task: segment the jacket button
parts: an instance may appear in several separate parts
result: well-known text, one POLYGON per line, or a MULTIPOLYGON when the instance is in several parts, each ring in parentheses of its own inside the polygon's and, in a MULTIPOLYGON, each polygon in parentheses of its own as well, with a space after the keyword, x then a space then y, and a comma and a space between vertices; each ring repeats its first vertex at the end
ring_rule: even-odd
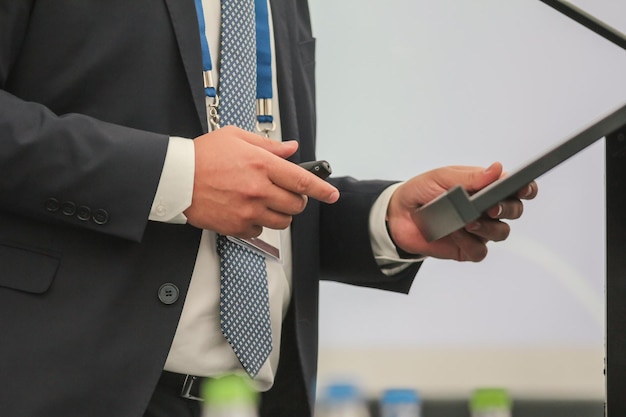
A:
POLYGON ((175 284, 167 283, 162 285, 159 289, 158 293, 158 297, 161 302, 167 305, 171 305, 177 301, 179 297, 179 289, 175 284))
POLYGON ((103 209, 98 209, 94 211, 92 219, 95 223, 99 225, 103 225, 107 223, 109 218, 109 215, 107 211, 103 209))
POLYGON ((61 206, 61 211, 64 215, 69 216, 73 216, 76 212, 76 204, 70 201, 65 201, 61 206))
POLYGON ((86 221, 90 219, 91 217, 91 210, 89 207, 85 206, 81 206, 77 208, 76 214, 79 220, 86 221))
POLYGON ((55 198, 48 198, 45 203, 45 209, 50 212, 55 212, 59 210, 60 206, 60 202, 55 198))

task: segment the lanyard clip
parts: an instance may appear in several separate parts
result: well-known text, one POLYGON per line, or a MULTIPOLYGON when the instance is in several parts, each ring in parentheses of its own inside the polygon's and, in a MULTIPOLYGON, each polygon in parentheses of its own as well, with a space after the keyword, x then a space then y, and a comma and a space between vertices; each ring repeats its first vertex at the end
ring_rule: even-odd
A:
POLYGON ((203 71, 203 80, 204 88, 207 89, 211 89, 215 92, 215 85, 213 79, 212 72, 209 70, 205 71, 203 71))
POLYGON ((219 128, 219 116, 218 112, 219 102, 219 98, 216 92, 215 85, 213 79, 212 72, 209 70, 203 72, 203 85, 205 90, 207 105, 208 118, 213 131, 219 128))
POLYGON ((269 138, 269 133, 276 130, 276 123, 274 122, 272 108, 272 98, 260 98, 256 100, 256 111, 257 115, 256 128, 258 132, 262 133, 269 138))
POLYGON ((212 131, 219 129, 220 125, 220 119, 218 111, 219 105, 219 98, 217 94, 212 97, 206 97, 207 105, 208 119, 212 129, 212 131))

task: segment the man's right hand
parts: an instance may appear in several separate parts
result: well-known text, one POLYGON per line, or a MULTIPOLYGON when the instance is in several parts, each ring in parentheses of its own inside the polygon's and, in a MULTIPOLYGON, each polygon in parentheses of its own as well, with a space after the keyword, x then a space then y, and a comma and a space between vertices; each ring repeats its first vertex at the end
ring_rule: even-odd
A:
POLYGON ((304 211, 309 196, 326 203, 335 203, 339 197, 339 191, 327 182, 286 159, 298 149, 297 141, 278 142, 232 126, 228 126, 201 136, 194 140, 195 158, 195 168, 192 204, 184 213, 189 224, 199 228, 212 230, 221 234, 245 238, 258 236, 264 227, 275 229, 285 229, 291 224, 292 216, 304 211))

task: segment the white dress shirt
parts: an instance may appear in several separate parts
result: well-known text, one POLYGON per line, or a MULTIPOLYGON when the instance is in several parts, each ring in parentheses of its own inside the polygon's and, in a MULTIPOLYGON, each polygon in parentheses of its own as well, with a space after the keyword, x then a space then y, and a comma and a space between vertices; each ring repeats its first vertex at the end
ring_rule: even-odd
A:
MULTIPOLYGON (((167 371, 200 376, 214 376, 230 372, 245 372, 220 330, 219 303, 219 258, 216 251, 216 236, 213 231, 203 230, 197 258, 181 317, 165 366, 167 371)), ((186 223, 183 211, 191 205, 194 174, 194 142, 186 138, 171 137, 162 173, 149 220, 176 223, 186 223)), ((272 353, 255 378, 257 390, 266 391, 272 386, 277 368, 280 351, 281 324, 287 309, 291 295, 292 270, 291 265, 291 238, 290 229, 266 232, 279 235, 282 263, 266 257, 273 347, 272 353)), ((380 196, 370 214, 370 234, 373 249, 380 266, 386 265, 385 272, 392 275, 417 259, 408 260, 400 259, 386 230, 385 219, 388 202, 396 186, 391 186, 380 196)), ((205 17, 207 37, 213 61, 213 80, 218 80, 220 9, 220 0, 202 0, 205 17)), ((269 134, 273 140, 281 140, 280 119, 275 71, 273 71, 273 108, 277 129, 269 134)), ((274 51, 274 41, 270 14, 270 27, 272 51, 274 51)), ((271 65, 275 68, 274 52, 271 65)))

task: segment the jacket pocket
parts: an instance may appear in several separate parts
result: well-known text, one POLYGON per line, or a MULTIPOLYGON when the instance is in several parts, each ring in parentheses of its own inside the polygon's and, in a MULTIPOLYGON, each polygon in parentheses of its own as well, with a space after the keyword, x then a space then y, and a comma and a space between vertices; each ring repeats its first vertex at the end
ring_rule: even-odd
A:
POLYGON ((0 286, 37 294, 42 294, 48 290, 57 271, 60 261, 58 256, 35 249, 29 249, 4 243, 0 243, 0 286))

